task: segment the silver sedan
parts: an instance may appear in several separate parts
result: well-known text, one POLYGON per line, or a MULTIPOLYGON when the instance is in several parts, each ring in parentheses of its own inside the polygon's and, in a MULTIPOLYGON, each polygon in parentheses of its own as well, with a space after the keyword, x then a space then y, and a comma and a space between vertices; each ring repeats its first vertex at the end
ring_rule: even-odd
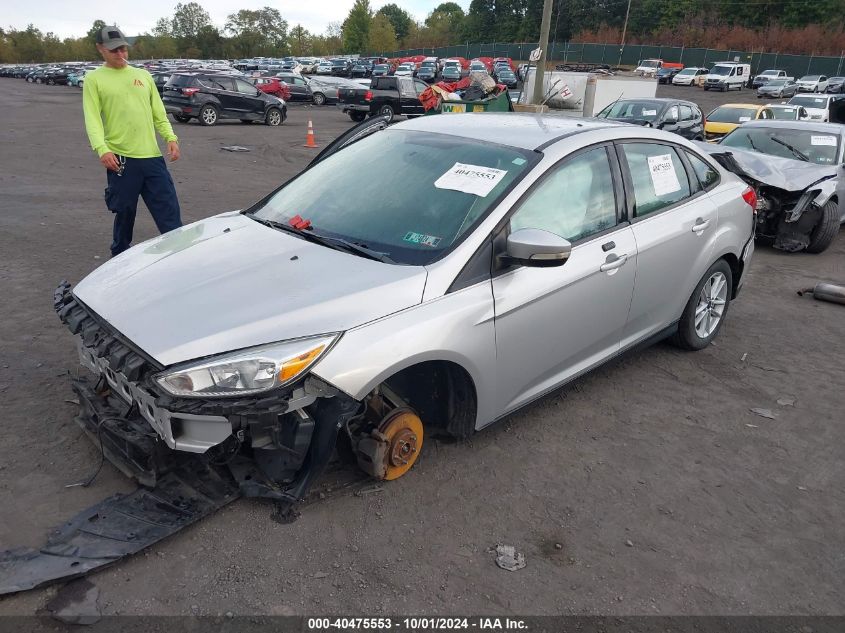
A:
MULTIPOLYGON (((753 251, 754 191, 691 143, 671 133, 602 121, 515 114, 470 114, 423 117, 388 127, 377 117, 359 125, 323 151, 305 171, 250 209, 225 213, 184 227, 138 245, 101 266, 71 290, 65 285, 56 293, 59 315, 77 335, 82 364, 95 375, 75 385, 89 415, 77 418, 112 447, 121 426, 91 387, 99 378, 112 387, 109 396, 129 402, 133 424, 147 427, 173 453, 203 453, 241 483, 244 493, 294 503, 330 459, 336 440, 369 476, 391 481, 411 470, 430 432, 466 437, 640 344, 671 336, 682 349, 703 350, 716 337, 743 282, 753 251)), ((122 459, 117 448, 106 456, 122 459)))

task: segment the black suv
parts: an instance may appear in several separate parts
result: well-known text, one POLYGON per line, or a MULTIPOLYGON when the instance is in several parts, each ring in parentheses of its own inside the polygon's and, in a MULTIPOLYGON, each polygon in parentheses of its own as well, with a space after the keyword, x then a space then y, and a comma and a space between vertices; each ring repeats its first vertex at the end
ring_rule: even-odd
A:
POLYGON ((166 109, 176 121, 184 123, 196 117, 202 125, 210 126, 216 124, 220 118, 238 119, 245 123, 256 121, 262 121, 271 126, 277 126, 283 123, 286 117, 286 105, 284 101, 274 96, 261 92, 252 84, 240 78, 227 75, 197 72, 174 73, 163 87, 162 100, 166 109))

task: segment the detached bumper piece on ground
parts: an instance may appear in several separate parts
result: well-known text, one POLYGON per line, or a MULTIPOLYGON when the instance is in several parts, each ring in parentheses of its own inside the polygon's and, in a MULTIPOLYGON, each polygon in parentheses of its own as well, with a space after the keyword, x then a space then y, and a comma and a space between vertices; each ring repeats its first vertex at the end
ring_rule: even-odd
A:
POLYGON ((0 553, 0 594, 13 593, 84 575, 93 570, 109 565, 126 556, 137 552, 212 513, 240 496, 237 485, 191 456, 161 478, 154 490, 141 488, 128 495, 115 495, 80 513, 51 533, 46 545, 38 550, 25 548, 0 553))

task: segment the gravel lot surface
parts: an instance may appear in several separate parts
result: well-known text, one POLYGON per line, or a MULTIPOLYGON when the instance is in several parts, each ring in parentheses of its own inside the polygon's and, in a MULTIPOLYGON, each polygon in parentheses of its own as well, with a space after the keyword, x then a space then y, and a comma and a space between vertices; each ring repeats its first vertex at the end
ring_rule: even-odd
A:
MULTIPOLYGON (((103 614, 567 614, 843 614, 845 471, 843 464, 845 392, 845 307, 798 297, 795 291, 822 280, 845 283, 845 238, 821 255, 785 254, 759 246, 746 285, 714 346, 690 354, 665 344, 630 353, 461 444, 430 442, 411 474, 368 495, 338 485, 345 473, 330 475, 294 524, 270 522, 268 503, 243 499, 145 552, 92 575, 103 614), (513 573, 497 568, 491 549, 509 543, 525 555, 527 567, 513 573), (774 420, 754 415, 752 408, 771 409, 774 420)), ((100 455, 75 424, 69 376, 78 370, 72 337, 52 311, 52 291, 63 277, 74 283, 107 259, 112 217, 103 204, 104 175, 85 138, 79 90, 0 78, 0 291, 0 508, 0 548, 40 545, 51 527, 115 491, 129 491, 134 486, 107 463, 90 489, 63 487, 90 475, 100 455)), ((321 147, 351 125, 335 108, 292 105, 281 128, 227 122, 212 128, 174 124, 182 144, 183 159, 171 166, 186 223, 251 204, 303 168, 315 150, 302 148, 309 116, 321 147), (221 145, 249 146, 251 152, 227 153, 221 145)), ((0 615, 36 613, 57 593, 55 587, 0 598, 0 615)), ((670 87, 659 92, 697 99, 706 113, 717 102, 757 100, 750 91, 727 95, 670 87)), ((142 203, 135 232, 139 241, 157 233, 142 203)), ((369 187, 391 186, 389 174, 373 174, 369 187)))

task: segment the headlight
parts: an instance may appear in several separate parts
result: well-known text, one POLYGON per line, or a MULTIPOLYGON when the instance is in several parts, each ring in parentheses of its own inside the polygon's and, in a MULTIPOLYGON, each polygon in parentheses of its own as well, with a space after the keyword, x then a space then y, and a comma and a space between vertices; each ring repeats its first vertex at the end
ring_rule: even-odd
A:
POLYGON ((240 350, 202 361, 190 363, 174 368, 155 377, 156 383, 173 396, 196 397, 227 397, 254 394, 287 384, 299 377, 323 355, 339 337, 339 333, 292 340, 240 350))

